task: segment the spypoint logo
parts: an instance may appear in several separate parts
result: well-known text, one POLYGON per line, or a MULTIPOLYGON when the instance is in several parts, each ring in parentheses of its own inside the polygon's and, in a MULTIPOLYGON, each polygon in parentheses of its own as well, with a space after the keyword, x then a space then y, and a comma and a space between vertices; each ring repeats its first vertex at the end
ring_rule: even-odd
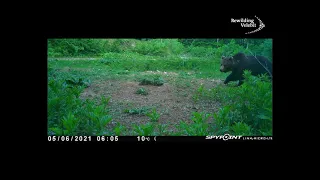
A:
MULTIPOLYGON (((235 19, 231 18, 231 23, 240 23, 241 25, 241 27, 249 27, 247 28, 257 27, 256 22, 255 24, 254 19, 243 18, 239 19, 235 19)), ((254 17, 258 20, 259 24, 258 28, 252 31, 246 33, 244 34, 249 34, 254 33, 258 31, 259 31, 265 27, 264 23, 256 16, 254 17)))
POLYGON ((234 136, 227 134, 223 135, 215 136, 206 136, 206 139, 221 139, 225 141, 231 139, 239 139, 243 136, 234 136))

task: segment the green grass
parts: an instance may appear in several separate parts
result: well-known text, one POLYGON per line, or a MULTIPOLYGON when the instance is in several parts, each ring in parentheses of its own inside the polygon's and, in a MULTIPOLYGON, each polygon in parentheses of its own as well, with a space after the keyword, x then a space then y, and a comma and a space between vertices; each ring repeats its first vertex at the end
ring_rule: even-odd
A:
MULTIPOLYGON (((218 70, 220 65, 219 57, 190 57, 183 59, 180 55, 158 56, 143 55, 131 52, 115 53, 105 53, 105 54, 97 60, 52 60, 48 61, 48 74, 49 78, 48 91, 48 133, 58 135, 155 135, 202 135, 221 134, 228 133, 238 135, 272 135, 272 97, 271 84, 254 77, 247 75, 248 79, 242 87, 232 87, 236 84, 232 82, 228 85, 217 85, 215 88, 207 89, 202 86, 196 87, 191 81, 197 79, 225 79, 229 73, 222 73, 218 70), (138 114, 147 116, 151 121, 147 124, 132 124, 133 130, 129 132, 127 128, 118 123, 113 130, 105 129, 106 125, 112 122, 112 117, 109 113, 108 104, 109 100, 108 97, 102 97, 98 100, 82 100, 78 97, 82 91, 93 83, 102 80, 111 80, 109 79, 122 80, 129 80, 143 82, 142 84, 149 82, 154 85, 161 85, 166 82, 183 89, 195 88, 196 90, 192 96, 195 103, 203 99, 218 102, 222 104, 219 111, 215 112, 193 112, 191 117, 192 123, 188 124, 182 120, 177 126, 178 132, 173 133, 167 130, 167 125, 157 123, 161 117, 157 110, 148 107, 127 109, 125 112, 132 115, 138 114), (151 75, 141 74, 147 71, 160 72, 161 74, 151 75), (165 75, 164 72, 175 72, 177 76, 169 75, 165 75), (213 118, 215 123, 213 125, 208 123, 208 118, 213 118)), ((140 88, 136 93, 147 95, 147 90, 140 88)))

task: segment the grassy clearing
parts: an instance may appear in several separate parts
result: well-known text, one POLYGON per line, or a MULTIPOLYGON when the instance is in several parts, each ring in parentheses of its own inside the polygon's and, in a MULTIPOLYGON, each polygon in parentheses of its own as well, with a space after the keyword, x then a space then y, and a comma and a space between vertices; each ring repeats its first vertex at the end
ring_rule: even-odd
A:
POLYGON ((96 59, 84 58, 76 60, 72 59, 62 59, 48 58, 48 134, 63 135, 168 135, 198 136, 230 133, 234 135, 272 135, 272 87, 270 82, 264 81, 264 77, 259 78, 246 74, 247 79, 242 87, 235 87, 236 81, 226 85, 222 83, 228 74, 219 72, 220 60, 218 56, 195 56, 196 52, 183 55, 179 54, 163 56, 156 53, 151 55, 134 52, 108 52, 96 59))

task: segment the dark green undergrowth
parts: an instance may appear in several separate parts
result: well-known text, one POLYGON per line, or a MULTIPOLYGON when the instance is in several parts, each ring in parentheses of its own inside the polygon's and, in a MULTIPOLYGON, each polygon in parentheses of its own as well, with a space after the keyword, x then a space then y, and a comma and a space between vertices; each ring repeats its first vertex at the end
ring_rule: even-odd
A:
POLYGON ((221 134, 230 133, 228 134, 251 135, 272 135, 272 84, 265 75, 257 77, 252 76, 250 72, 245 71, 245 81, 243 85, 239 87, 219 85, 216 88, 208 89, 201 88, 200 93, 197 93, 197 98, 201 98, 219 101, 224 105, 214 116, 216 133, 221 134))

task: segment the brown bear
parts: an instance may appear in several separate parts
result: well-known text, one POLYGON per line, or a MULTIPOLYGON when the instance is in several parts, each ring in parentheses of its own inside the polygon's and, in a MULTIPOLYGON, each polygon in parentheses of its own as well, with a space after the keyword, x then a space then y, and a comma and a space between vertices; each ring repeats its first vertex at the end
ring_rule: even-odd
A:
POLYGON ((224 84, 226 84, 230 81, 239 81, 238 86, 242 85, 244 79, 243 74, 244 70, 250 70, 252 74, 252 75, 257 76, 263 74, 267 74, 271 79, 272 77, 272 63, 266 57, 262 56, 248 56, 241 52, 235 55, 230 57, 226 57, 222 56, 221 61, 220 71, 223 72, 227 72, 232 71, 232 73, 228 76, 224 82, 224 84))

